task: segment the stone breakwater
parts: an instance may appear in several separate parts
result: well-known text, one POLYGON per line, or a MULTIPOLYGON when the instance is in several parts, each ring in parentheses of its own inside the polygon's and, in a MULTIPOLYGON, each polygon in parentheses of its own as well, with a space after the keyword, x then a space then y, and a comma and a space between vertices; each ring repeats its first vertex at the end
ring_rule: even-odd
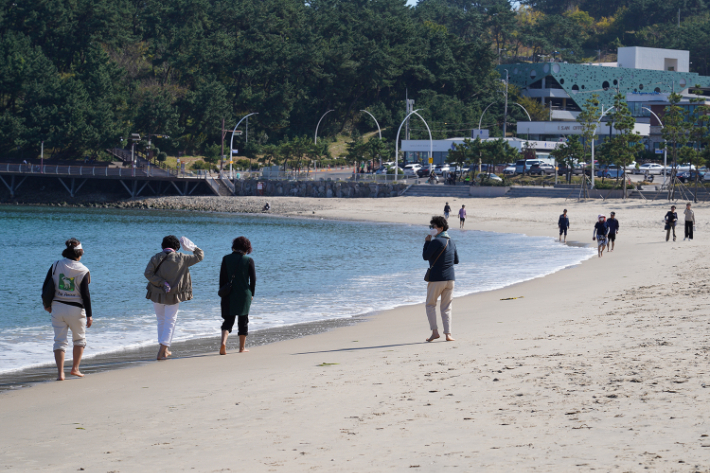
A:
POLYGON ((272 207, 268 213, 283 215, 296 215, 311 216, 320 210, 326 207, 321 199, 283 198, 249 197, 240 197, 228 196, 224 197, 210 196, 169 196, 165 197, 150 197, 127 200, 107 206, 113 208, 154 209, 161 210, 177 210, 238 213, 261 213, 264 205, 268 201, 272 207))
POLYGON ((372 198, 395 197, 405 190, 408 185, 402 184, 357 182, 343 181, 328 181, 324 180, 314 181, 300 181, 278 180, 259 181, 255 180, 241 180, 235 182, 235 193, 239 196, 268 196, 338 198, 372 198), (258 190, 258 183, 262 183, 262 190, 258 190))

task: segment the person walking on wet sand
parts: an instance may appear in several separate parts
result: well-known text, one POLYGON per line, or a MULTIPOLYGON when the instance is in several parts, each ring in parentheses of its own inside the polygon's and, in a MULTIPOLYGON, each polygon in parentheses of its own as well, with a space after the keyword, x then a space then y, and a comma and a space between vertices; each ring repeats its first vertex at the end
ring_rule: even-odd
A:
POLYGON ((614 250, 615 244, 616 235, 618 234, 619 230, 619 221, 615 217, 615 212, 611 212, 610 217, 606 222, 608 230, 608 243, 607 245, 609 253, 614 250))
POLYGON ((559 241, 561 241, 564 233, 564 241, 566 244, 566 238, 569 227, 569 219, 567 215, 567 209, 563 209, 563 214, 560 215, 558 220, 559 236, 559 241))
POLYGON ((461 209, 459 210, 458 214, 460 221, 460 229, 463 229, 464 227, 465 222, 466 218, 466 212, 465 205, 462 205, 461 209))
POLYGON ((51 321, 55 334, 53 347, 58 374, 57 381, 63 381, 65 377, 64 371, 65 351, 68 345, 68 330, 72 331, 73 351, 72 368, 69 374, 79 377, 85 376, 78 370, 86 343, 85 330, 92 326, 92 312, 89 285, 91 281, 90 272, 80 261, 84 253, 81 243, 74 237, 65 242, 66 249, 62 253, 64 259, 56 261, 49 269, 43 286, 42 295, 44 309, 51 314, 51 321))
POLYGON ((459 263, 456 246, 447 233, 449 228, 445 219, 440 216, 434 216, 430 222, 430 234, 426 236, 423 251, 423 259, 429 262, 429 268, 424 279, 428 282, 426 304, 426 312, 432 334, 426 341, 430 342, 441 337, 438 331, 436 311, 437 300, 441 297, 440 309, 444 333, 447 341, 454 341, 451 332, 452 304, 455 281, 454 265, 459 263))
POLYGON ((688 202, 684 211, 685 223, 685 235, 684 240, 693 240, 693 233, 695 222, 694 212, 691 208, 691 204, 692 203, 688 202))
POLYGON ((448 221, 450 215, 451 209, 448 202, 446 202, 446 204, 444 208, 444 216, 447 220, 448 221))
POLYGON ((593 232, 593 241, 596 240, 598 245, 598 257, 602 257, 605 248, 607 243, 608 228, 605 222, 605 216, 601 215, 598 215, 598 220, 595 224, 593 232))
POLYGON ((219 285, 219 294, 221 298, 221 314, 224 321, 221 327, 222 334, 219 355, 226 355, 226 345, 227 339, 233 328, 236 319, 238 323, 239 351, 241 353, 250 351, 245 348, 246 338, 248 334, 248 317, 251 303, 254 297, 256 280, 254 260, 246 255, 252 252, 251 242, 245 237, 241 236, 232 241, 232 254, 224 256, 220 270, 219 285))
POLYGON ((144 273, 148 281, 146 298, 150 299, 153 303, 157 321, 158 339, 160 346, 157 356, 157 360, 165 360, 172 354, 169 349, 174 333, 180 303, 192 299, 192 285, 189 267, 203 260, 204 252, 198 248, 187 238, 183 237, 179 240, 173 235, 168 235, 162 241, 163 250, 152 257, 149 262, 144 273), (182 245, 187 250, 193 252, 193 255, 178 253, 182 245))
POLYGON ((671 210, 667 212, 664 218, 665 222, 666 237, 666 241, 669 241, 670 235, 672 230, 673 237, 673 241, 676 241, 675 227, 678 219, 678 215, 677 215, 675 206, 671 206, 671 210))

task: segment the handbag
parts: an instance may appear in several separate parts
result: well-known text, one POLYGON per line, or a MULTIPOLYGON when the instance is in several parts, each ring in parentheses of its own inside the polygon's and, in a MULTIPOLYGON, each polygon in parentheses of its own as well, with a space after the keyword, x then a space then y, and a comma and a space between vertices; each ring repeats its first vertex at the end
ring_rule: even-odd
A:
MULTIPOLYGON (((46 279, 43 285, 42 290, 42 297, 43 303, 45 307, 50 307, 53 300, 54 300, 56 289, 53 277, 52 278, 46 279)), ((56 271, 58 261, 54 265, 52 276, 56 271)))
POLYGON ((233 284, 233 281, 236 275, 237 274, 233 275, 229 282, 228 282, 219 288, 218 292, 218 296, 222 298, 226 297, 231 293, 233 284))
POLYGON ((449 242, 448 238, 446 244, 442 250, 427 270, 424 277, 424 281, 429 282, 430 275, 430 271, 436 263, 447 247, 449 242))

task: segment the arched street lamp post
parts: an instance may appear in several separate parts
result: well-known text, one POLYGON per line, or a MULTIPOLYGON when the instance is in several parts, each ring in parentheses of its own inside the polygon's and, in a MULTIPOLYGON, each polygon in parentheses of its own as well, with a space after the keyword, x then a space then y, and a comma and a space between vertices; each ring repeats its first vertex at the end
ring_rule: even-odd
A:
POLYGON ((241 123, 250 116, 258 114, 258 112, 254 112, 254 113, 247 114, 246 116, 242 117, 234 128, 232 134, 230 142, 230 179, 234 180, 233 179, 233 164, 232 166, 233 160, 233 142, 235 134, 236 131, 241 123))
POLYGON ((395 181, 397 180, 398 172, 398 162, 399 142, 399 138, 402 127, 407 120, 411 115, 417 115, 424 123, 428 131, 430 144, 429 159, 433 158, 433 141, 431 132, 429 127, 425 120, 417 112, 421 110, 419 109, 411 112, 406 116, 400 125, 396 137, 395 170, 395 181))
MULTIPOLYGON (((595 133, 592 137, 591 152, 591 188, 594 189, 595 185, 595 140, 596 130, 597 126, 596 126, 595 127, 595 133)), ((598 125, 602 118, 606 114, 610 111, 616 107, 611 106, 605 110, 603 104, 601 104, 602 112, 598 120, 597 121, 597 125, 598 125)))
MULTIPOLYGON (((373 114, 366 110, 359 110, 369 115, 375 122, 378 129, 378 135, 380 140, 382 140, 381 129, 379 124, 373 114)), ((380 167, 382 164, 382 159, 380 155, 380 167)), ((374 161, 374 157, 373 156, 373 161, 374 161)), ((374 166, 374 162, 373 163, 373 168, 374 166)))
MULTIPOLYGON (((664 138, 664 159, 663 178, 663 182, 662 186, 666 186, 666 177, 667 155, 667 142, 664 138)), ((650 109, 646 107, 640 107, 650 112, 657 120, 662 128, 664 128, 664 126, 659 116, 650 109)))

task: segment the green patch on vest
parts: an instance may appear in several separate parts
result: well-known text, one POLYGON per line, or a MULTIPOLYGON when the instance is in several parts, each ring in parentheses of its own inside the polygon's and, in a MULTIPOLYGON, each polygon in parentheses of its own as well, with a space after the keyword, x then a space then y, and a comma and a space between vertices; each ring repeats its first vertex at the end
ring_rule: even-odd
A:
POLYGON ((65 276, 64 274, 60 273, 59 278, 59 288, 60 290, 69 291, 75 291, 75 278, 70 278, 65 276))

